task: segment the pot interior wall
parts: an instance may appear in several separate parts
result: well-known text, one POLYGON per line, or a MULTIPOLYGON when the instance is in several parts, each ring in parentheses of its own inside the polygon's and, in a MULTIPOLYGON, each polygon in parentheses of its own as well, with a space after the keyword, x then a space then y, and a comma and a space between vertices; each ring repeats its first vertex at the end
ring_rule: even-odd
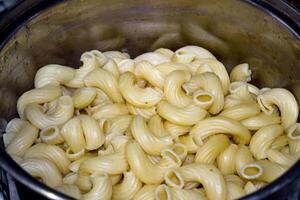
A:
MULTIPOLYGON (((80 66, 79 57, 85 50, 98 49, 102 51, 113 50, 120 50, 127 51, 133 56, 162 47, 174 49, 190 44, 202 46, 213 52, 226 66, 229 70, 235 65, 242 62, 248 62, 253 72, 253 83, 261 87, 283 87, 293 85, 293 89, 298 87, 297 81, 300 76, 300 42, 284 25, 255 7, 244 1, 234 0, 138 0, 112 0, 108 1, 102 0, 74 0, 63 2, 40 13, 19 30, 7 43, 0 53, 0 99, 2 103, 0 107, 0 117, 7 120, 15 115, 16 100, 20 94, 33 87, 33 80, 36 70, 46 64, 55 63, 76 67, 80 66)), ((294 89, 296 95, 298 90, 294 89)))

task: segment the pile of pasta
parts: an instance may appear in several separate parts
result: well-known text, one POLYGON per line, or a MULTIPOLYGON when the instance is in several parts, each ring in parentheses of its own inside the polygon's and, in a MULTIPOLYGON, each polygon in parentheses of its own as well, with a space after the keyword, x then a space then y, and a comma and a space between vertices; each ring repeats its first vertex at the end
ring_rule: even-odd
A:
POLYGON ((81 57, 82 65, 79 69, 53 64, 42 67, 37 71, 34 82, 35 88, 21 95, 17 103, 19 118, 12 119, 7 125, 4 140, 8 154, 30 174, 49 186, 77 199, 154 200, 182 200, 205 199, 216 200, 235 199, 261 188, 281 175, 300 157, 300 127, 297 122, 298 112, 298 105, 294 97, 288 90, 281 88, 258 88, 251 84, 251 71, 248 64, 239 64, 228 74, 225 67, 206 49, 196 46, 186 46, 175 51, 163 48, 143 54, 133 59, 126 53, 115 51, 102 52, 94 50, 83 53, 81 57))

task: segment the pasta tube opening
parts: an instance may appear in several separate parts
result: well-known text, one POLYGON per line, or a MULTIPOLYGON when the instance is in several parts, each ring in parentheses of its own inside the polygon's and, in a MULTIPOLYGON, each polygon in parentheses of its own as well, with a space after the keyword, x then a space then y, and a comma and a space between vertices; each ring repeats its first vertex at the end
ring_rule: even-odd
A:
POLYGON ((241 176, 246 179, 250 180, 259 178, 263 173, 263 169, 259 164, 251 163, 252 164, 247 164, 242 167, 241 170, 241 176))
POLYGON ((41 130, 40 135, 41 140, 46 143, 53 144, 59 144, 63 142, 64 142, 64 140, 62 136, 60 135, 59 128, 56 126, 48 126, 50 127, 45 127, 47 128, 41 130))
POLYGON ((159 186, 155 189, 155 200, 171 200, 172 198, 170 189, 165 185, 164 184, 159 186))
POLYGON ((199 91, 194 92, 193 96, 193 100, 196 104, 197 105, 204 109, 207 109, 213 104, 214 100, 214 96, 209 92, 203 91, 201 90, 197 90, 199 91))
POLYGON ((178 171, 172 170, 170 170, 165 173, 164 177, 166 184, 170 186, 170 187, 177 188, 181 188, 179 189, 183 188, 184 184, 184 181, 181 175, 178 171))

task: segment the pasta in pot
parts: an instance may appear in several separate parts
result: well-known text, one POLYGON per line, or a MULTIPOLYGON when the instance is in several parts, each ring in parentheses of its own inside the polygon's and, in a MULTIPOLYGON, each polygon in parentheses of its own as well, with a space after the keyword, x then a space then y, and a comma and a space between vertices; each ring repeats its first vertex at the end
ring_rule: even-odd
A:
POLYGON ((21 95, 17 103, 17 110, 20 118, 14 118, 7 125, 3 139, 6 151, 23 169, 43 183, 59 191, 77 199, 98 200, 118 199, 149 200, 191 200, 195 199, 224 200, 236 199, 259 189, 279 177, 300 158, 300 125, 297 121, 299 111, 295 97, 288 90, 281 88, 258 88, 250 83, 252 73, 248 63, 238 64, 228 73, 224 65, 205 48, 189 45, 174 51, 162 48, 131 58, 129 54, 117 51, 102 52, 95 50, 84 52, 79 60, 84 64, 77 69, 61 65, 49 64, 39 69, 35 77, 34 84, 35 88, 21 95))

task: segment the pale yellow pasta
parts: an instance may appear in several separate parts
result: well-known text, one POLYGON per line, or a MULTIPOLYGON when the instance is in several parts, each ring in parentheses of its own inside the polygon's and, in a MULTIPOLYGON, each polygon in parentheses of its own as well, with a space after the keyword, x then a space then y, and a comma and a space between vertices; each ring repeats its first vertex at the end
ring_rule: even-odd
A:
POLYGON ((157 111, 160 116, 165 119, 175 124, 180 125, 187 126, 196 124, 196 123, 206 117, 207 111, 201 108, 194 104, 191 104, 185 107, 178 107, 171 104, 166 101, 161 101, 157 106, 157 111))
POLYGON ((162 137, 170 135, 170 133, 166 130, 163 122, 161 117, 159 115, 155 115, 151 117, 148 122, 148 126, 149 128, 155 136, 160 137, 162 137))
POLYGON ((73 104, 72 100, 70 96, 60 96, 58 100, 57 105, 54 112, 50 114, 44 113, 41 106, 36 104, 32 104, 28 105, 25 109, 25 115, 26 117, 32 124, 41 129, 45 128, 49 126, 61 125, 68 121, 73 116, 74 110, 73 104))
POLYGON ((168 63, 163 63, 155 66, 157 69, 158 70, 165 76, 169 75, 172 72, 178 70, 183 70, 189 72, 189 70, 188 66, 184 64, 171 62, 166 62, 168 63))
POLYGON ((107 104, 111 104, 112 103, 111 99, 107 96, 105 92, 104 92, 100 89, 99 88, 95 88, 96 90, 96 96, 94 100, 91 104, 91 106, 102 106, 107 104))
POLYGON ((209 109, 209 113, 215 114, 219 113, 222 109, 224 105, 224 94, 223 90, 222 85, 219 78, 213 73, 209 72, 206 72, 201 74, 193 76, 189 82, 183 85, 183 88, 190 93, 194 93, 197 89, 201 89, 210 93, 214 96, 212 105, 209 109))
POLYGON ((245 178, 243 179, 251 180, 260 178, 264 173, 264 170, 260 164, 256 163, 247 163, 249 164, 245 164, 240 170, 241 177, 245 178))
POLYGON ((217 165, 220 171, 225 175, 234 174, 236 170, 235 164, 236 162, 236 157, 238 149, 238 146, 235 144, 231 144, 218 156, 217 161, 217 165))
POLYGON ((186 135, 180 136, 179 139, 179 143, 184 145, 186 148, 189 154, 190 153, 196 153, 199 147, 195 142, 197 141, 194 141, 192 136, 188 134, 186 135))
POLYGON ((225 109, 218 115, 226 117, 239 121, 255 116, 260 113, 260 109, 258 105, 254 103, 248 104, 250 103, 247 103, 243 104, 239 104, 225 109))
POLYGON ((250 130, 257 130, 265 126, 271 125, 274 124, 280 124, 281 120, 279 115, 277 114, 279 113, 274 113, 270 115, 268 115, 262 112, 262 113, 259 114, 255 116, 242 120, 241 123, 250 130))
POLYGON ((98 68, 89 73, 85 78, 84 81, 85 85, 89 87, 95 87, 99 88, 105 92, 113 101, 117 103, 121 103, 124 101, 120 92, 118 84, 118 80, 109 72, 105 70, 98 68))
POLYGON ((230 75, 230 81, 232 82, 239 81, 243 82, 247 82, 251 81, 251 75, 252 73, 248 63, 243 63, 236 66, 231 70, 230 75))
POLYGON ((31 159, 26 159, 21 163, 21 167, 32 176, 39 178, 47 185, 51 187, 55 187, 61 185, 62 183, 62 176, 59 170, 55 165, 55 164, 48 160, 44 158, 29 158, 31 159))
POLYGON ((90 191, 92 187, 92 182, 90 178, 90 175, 85 173, 79 173, 77 176, 77 178, 75 182, 75 185, 78 186, 78 187, 81 191, 86 192, 90 191))
POLYGON ((175 51, 174 56, 173 54, 172 60, 175 62, 187 64, 190 63, 195 60, 196 56, 191 52, 182 50, 178 49, 180 50, 175 51))
POLYGON ((171 193, 172 199, 177 200, 203 200, 207 199, 202 193, 196 190, 181 189, 175 188, 169 188, 171 189, 171 193))
POLYGON ((258 190, 265 186, 267 184, 264 182, 259 182, 255 181, 258 183, 254 183, 250 181, 248 181, 245 185, 244 190, 246 193, 247 194, 254 192, 257 190, 258 190))
POLYGON ((210 108, 214 101, 214 96, 209 92, 207 92, 202 90, 198 90, 193 93, 193 102, 198 106, 202 108, 207 110, 208 109, 210 108))
POLYGON ((241 171, 243 167, 247 164, 255 162, 254 161, 254 159, 250 151, 249 147, 244 145, 240 145, 237 151, 236 158, 235 167, 236 165, 236 170, 238 174, 238 175, 242 176, 242 171, 241 171))
POLYGON ((168 121, 165 121, 164 123, 164 127, 167 132, 171 135, 173 139, 177 140, 179 136, 184 135, 190 131, 192 127, 190 126, 182 126, 174 124, 168 121))
POLYGON ((107 51, 102 53, 108 58, 114 60, 117 64, 123 60, 130 58, 130 56, 126 53, 121 52, 117 51, 107 51))
POLYGON ((198 58, 199 60, 208 58, 211 59, 215 59, 215 56, 212 54, 207 50, 201 47, 197 46, 189 45, 190 46, 186 46, 181 48, 176 51, 176 52, 180 52, 184 54, 188 54, 186 53, 193 54, 197 60, 198 58))
POLYGON ((209 164, 213 164, 215 160, 221 152, 222 153, 229 145, 229 140, 227 136, 220 134, 216 135, 214 135, 208 138, 206 142, 198 149, 195 158, 195 162, 200 163, 209 164))
POLYGON ((135 63, 133 59, 125 59, 121 61, 118 64, 118 70, 119 70, 121 74, 127 72, 127 71, 130 72, 134 72, 135 70, 135 63))
POLYGON ((60 129, 56 126, 48 126, 40 131, 40 138, 42 142, 50 144, 59 144, 64 142, 64 138, 62 136, 60 132, 60 129))
POLYGON ((75 172, 71 172, 67 174, 63 177, 62 183, 63 181, 63 184, 68 185, 76 184, 75 183, 77 179, 78 175, 79 174, 73 173, 75 172))
POLYGON ((29 123, 27 123, 16 135, 10 142, 6 148, 6 152, 10 155, 13 155, 22 157, 31 146, 37 138, 38 136, 38 129, 34 126, 29 123))
POLYGON ((72 152, 76 153, 80 151, 85 148, 86 144, 83 131, 81 126, 81 122, 79 118, 78 117, 74 117, 66 123, 64 125, 62 128, 61 133, 65 141, 68 145, 72 151, 72 152))
POLYGON ((8 122, 6 126, 5 131, 7 133, 13 133, 11 132, 15 133, 18 132, 27 125, 28 122, 25 120, 18 118, 14 118, 8 122))
POLYGON ((298 117, 299 111, 298 105, 296 100, 292 93, 285 89, 281 88, 275 88, 264 92, 261 94, 257 96, 257 100, 262 110, 267 114, 272 114, 274 110, 274 106, 278 107, 279 111, 280 109, 281 121, 282 125, 286 131, 290 126, 291 126, 296 123, 298 117))
POLYGON ((158 184, 162 182, 163 182, 165 172, 169 169, 168 165, 167 167, 161 167, 160 165, 152 164, 147 157, 145 153, 139 145, 138 143, 134 142, 130 143, 128 143, 126 151, 126 154, 127 160, 132 172, 136 175, 138 179, 147 184, 158 184))
POLYGON ((85 148, 88 150, 93 150, 97 149, 104 144, 105 138, 105 137, 98 124, 96 120, 90 116, 86 115, 80 115, 79 118, 81 122, 81 125, 86 143, 86 144, 85 148))
POLYGON ((260 160, 256 162, 263 168, 263 173, 258 179, 258 180, 267 182, 268 183, 273 181, 283 174, 286 170, 286 168, 275 163, 265 160, 260 160))
POLYGON ((226 184, 227 192, 227 200, 239 199, 241 197, 245 195, 246 195, 246 193, 244 189, 240 186, 236 184, 231 182, 227 182, 226 184))
POLYGON ((97 50, 90 50, 92 51, 84 52, 81 56, 80 61, 84 62, 83 63, 83 68, 91 68, 102 67, 107 61, 107 59, 105 55, 101 52, 97 50))
POLYGON ((298 159, 299 158, 291 154, 281 152, 277 150, 269 149, 267 153, 267 157, 271 162, 276 163, 283 166, 289 167, 293 165, 298 159))
POLYGON ((248 144, 250 141, 251 136, 249 130, 241 124, 238 122, 229 118, 225 117, 217 116, 218 117, 214 117, 208 118, 198 122, 190 131, 190 135, 193 135, 193 137, 197 137, 200 141, 212 135, 222 133, 231 135, 237 142, 242 143, 248 144))
POLYGON ((230 81, 229 78, 229 76, 224 65, 220 62, 215 59, 201 59, 200 61, 199 59, 200 65, 201 66, 197 69, 196 74, 199 74, 207 72, 212 72, 216 74, 220 80, 220 81, 222 84, 222 86, 224 94, 225 95, 228 93, 230 81))
POLYGON ((156 107, 144 108, 142 108, 136 107, 128 103, 127 102, 127 107, 130 114, 135 115, 139 115, 145 118, 145 119, 149 119, 150 118, 154 115, 156 114, 156 109, 157 111, 156 107))
POLYGON ((2 135, 3 142, 5 147, 7 147, 10 143, 15 137, 17 134, 17 132, 6 132, 6 133, 2 135))
POLYGON ((110 59, 104 64, 104 66, 102 68, 107 71, 111 73, 114 77, 115 75, 115 78, 119 78, 120 74, 120 72, 118 66, 114 60, 110 59))
POLYGON ((164 184, 163 184, 161 185, 160 185, 156 188, 154 192, 155 196, 155 200, 171 200, 172 198, 172 196, 170 188, 164 184))
POLYGON ((180 107, 184 107, 188 106, 191 102, 192 98, 190 96, 186 95, 182 88, 182 86, 184 83, 189 81, 191 77, 191 75, 189 72, 181 70, 177 70, 172 72, 166 77, 164 84, 164 93, 167 100, 170 103, 174 106, 180 107))
POLYGON ((44 87, 30 90, 22 94, 19 98, 17 102, 17 108, 20 118, 24 118, 24 111, 26 106, 33 103, 40 104, 44 103, 49 102, 56 99, 61 96, 62 92, 60 87, 58 86, 46 86, 44 87))
POLYGON ((118 183, 119 183, 122 178, 123 178, 122 175, 123 174, 120 174, 116 175, 111 175, 109 176, 111 180, 113 186, 114 186, 118 183))
POLYGON ((184 181, 180 173, 177 171, 170 169, 172 170, 167 171, 164 175, 164 179, 166 184, 171 187, 174 188, 182 189, 184 186, 184 181))
POLYGON ((244 187, 245 183, 243 179, 237 175, 231 174, 227 175, 224 176, 226 182, 228 183, 229 182, 233 183, 241 187, 244 187))
POLYGON ((230 82, 229 90, 230 94, 234 95, 242 102, 249 102, 251 103, 255 101, 256 94, 252 94, 250 91, 250 87, 248 87, 248 83, 244 82, 232 82, 231 84, 230 82))
POLYGON ((298 123, 296 123, 290 127, 286 132, 287 132, 288 140, 290 151, 291 153, 295 154, 299 154, 300 150, 300 124, 298 123))
POLYGON ((125 72, 127 73, 122 74, 119 80, 119 87, 122 94, 126 101, 131 104, 138 107, 147 108, 151 107, 155 105, 161 100, 163 96, 163 91, 158 88, 147 87, 145 88, 141 88, 136 85, 136 78, 134 74, 130 72, 125 72))
POLYGON ((34 145, 26 151, 25 156, 24 154, 24 159, 33 158, 43 158, 47 159, 51 161, 55 164, 62 174, 66 174, 69 172, 69 168, 70 162, 67 157, 64 151, 60 148, 58 146, 41 143, 34 145))
POLYGON ((157 49, 153 52, 159 53, 169 58, 173 58, 171 57, 175 54, 174 53, 172 50, 165 48, 158 48, 160 49, 157 49))
POLYGON ((79 199, 78 200, 82 198, 82 196, 81 192, 77 186, 76 185, 72 185, 68 184, 69 185, 62 185, 54 188, 54 189, 67 195, 75 199, 79 199))
POLYGON ((173 144, 172 138, 170 136, 160 137, 155 136, 149 128, 146 123, 145 119, 142 117, 137 115, 132 119, 131 126, 131 132, 133 136, 141 146, 145 152, 146 151, 148 154, 155 155, 159 155, 161 151, 169 147, 173 144))
POLYGON ((91 190, 89 192, 82 195, 82 199, 85 200, 104 200, 111 199, 112 195, 112 184, 110 179, 108 175, 106 174, 102 174, 100 175, 96 174, 91 176, 92 185, 93 185, 91 190))
POLYGON ((43 67, 38 70, 35 76, 34 81, 35 88, 39 88, 43 87, 47 85, 62 85, 72 80, 75 75, 75 69, 74 69, 70 67, 63 66, 61 65, 51 64, 43 67))
POLYGON ((124 104, 114 103, 116 104, 108 104, 101 106, 97 106, 97 107, 92 109, 92 117, 96 119, 96 120, 99 119, 103 118, 108 119, 116 117, 119 115, 124 115, 128 114, 128 110, 126 105, 124 104))
POLYGON ((111 154, 115 152, 115 151, 112 145, 110 144, 108 144, 107 147, 103 148, 105 147, 103 145, 102 148, 101 147, 99 151, 98 149, 98 156, 102 156, 111 154))
POLYGON ((133 172, 124 172, 123 174, 123 178, 122 182, 113 186, 113 188, 112 199, 117 200, 125 200, 132 199, 135 195, 142 187, 142 182, 137 178, 133 172))
POLYGON ((153 52, 147 52, 149 53, 145 53, 140 55, 134 59, 135 63, 138 63, 142 61, 147 61, 151 63, 152 65, 156 65, 167 62, 170 62, 170 58, 169 58, 166 56, 162 54, 153 52))
POLYGON ((97 93, 95 88, 88 87, 84 87, 79 89, 78 89, 72 94, 72 98, 73 102, 75 108, 82 109, 86 107, 92 103, 96 97, 97 93))
POLYGON ((161 154, 162 159, 158 162, 158 165, 161 167, 167 168, 171 168, 180 167, 178 166, 182 165, 182 160, 181 158, 173 149, 169 148, 162 151, 161 154))
POLYGON ((138 63, 137 62, 136 67, 134 73, 135 74, 137 78, 143 79, 147 81, 152 85, 159 88, 163 89, 164 87, 165 78, 166 78, 164 74, 161 72, 154 66, 150 63, 146 61, 143 61, 138 63))
POLYGON ((278 137, 277 137, 272 144, 270 148, 276 150, 281 150, 288 145, 288 139, 287 135, 282 135, 278 137))
POLYGON ((162 159, 160 155, 147 155, 147 157, 152 164, 158 164, 161 160, 162 159))
POLYGON ((87 173, 108 173, 109 175, 113 175, 120 174, 127 170, 128 169, 128 165, 127 160, 123 152, 116 152, 111 154, 89 158, 85 160, 81 163, 79 171, 87 173))
POLYGON ((155 200, 155 192, 154 192, 157 187, 157 185, 144 185, 136 194, 133 199, 134 200, 155 200))
POLYGON ((272 144, 276 138, 283 134, 284 131, 282 126, 280 125, 270 125, 260 129, 255 133, 251 139, 250 146, 249 144, 250 150, 251 152, 256 159, 263 159, 267 157, 267 153, 268 149, 270 149, 272 144))
POLYGON ((85 154, 85 149, 81 149, 80 151, 76 152, 72 152, 71 148, 69 146, 66 151, 66 155, 70 161, 78 160, 78 159, 82 158, 85 154))
POLYGON ((188 154, 188 151, 186 147, 185 146, 185 145, 178 143, 174 144, 171 148, 170 146, 170 150, 171 150, 176 153, 183 163, 184 160, 185 161, 188 154))
POLYGON ((193 163, 193 164, 186 165, 176 169, 182 176, 185 182, 186 181, 195 181, 200 182, 203 186, 206 192, 208 199, 212 199, 210 200, 216 199, 225 200, 227 195, 226 192, 226 188, 225 181, 222 174, 221 173, 215 166, 206 164, 193 163))
POLYGON ((110 141, 112 137, 118 136, 119 135, 123 135, 125 132, 129 127, 133 117, 130 115, 121 115, 111 119, 109 123, 110 123, 109 127, 107 128, 106 135, 106 140, 110 141))

